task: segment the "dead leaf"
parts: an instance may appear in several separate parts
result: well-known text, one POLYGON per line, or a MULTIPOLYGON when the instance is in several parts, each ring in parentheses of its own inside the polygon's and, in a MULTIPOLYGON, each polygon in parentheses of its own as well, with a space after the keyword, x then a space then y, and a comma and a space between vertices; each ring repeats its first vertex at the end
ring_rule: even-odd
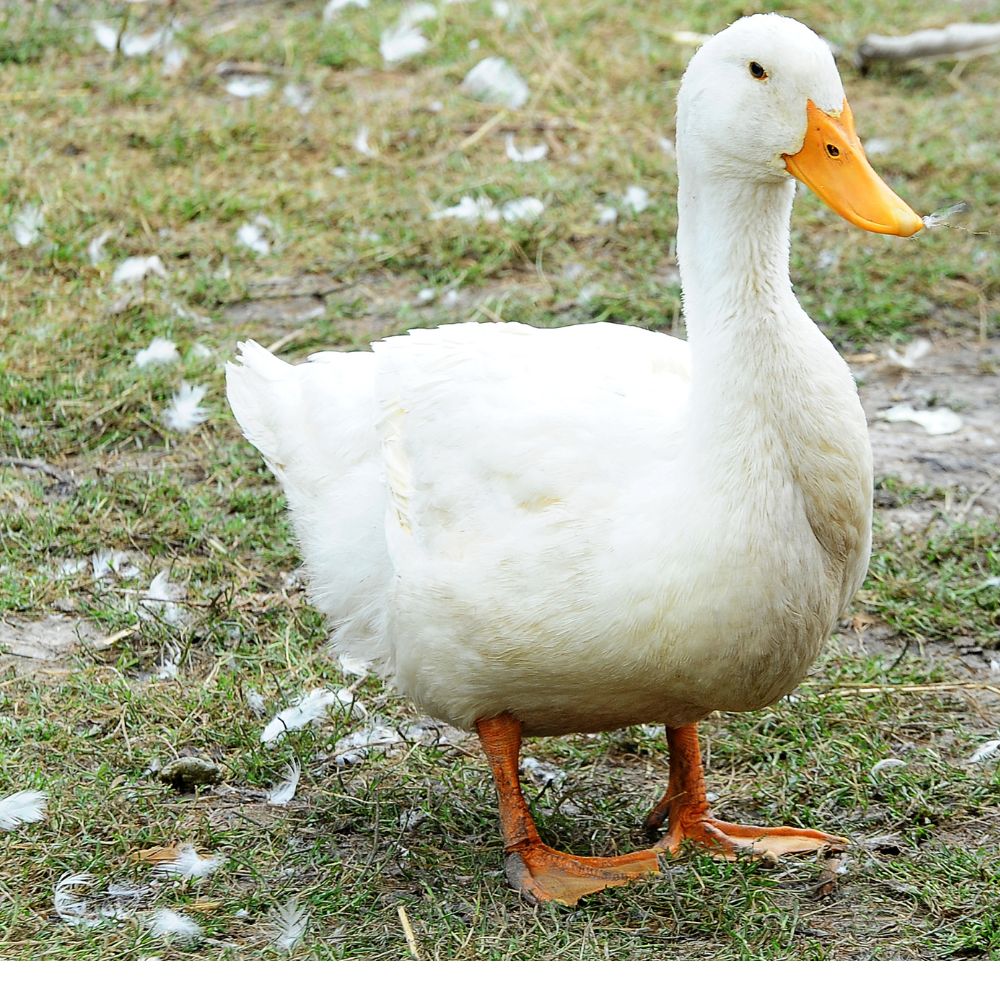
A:
POLYGON ((180 855, 180 849, 175 845, 170 846, 156 847, 133 852, 130 856, 132 860, 154 865, 164 862, 176 861, 180 855))

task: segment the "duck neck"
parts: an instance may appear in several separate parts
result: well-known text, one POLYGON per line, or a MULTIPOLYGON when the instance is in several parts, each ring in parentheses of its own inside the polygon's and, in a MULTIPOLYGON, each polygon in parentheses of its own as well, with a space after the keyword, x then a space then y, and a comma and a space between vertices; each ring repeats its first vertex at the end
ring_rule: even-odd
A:
POLYGON ((773 314, 776 308, 798 310, 789 275, 790 214, 794 195, 794 181, 789 177, 787 182, 750 182, 717 175, 699 175, 682 168, 679 180, 679 211, 678 254, 683 287, 685 316, 693 354, 724 340, 726 350, 741 350, 734 338, 738 335, 744 350, 756 350, 755 336, 748 336, 746 323, 773 314))
POLYGON ((688 441, 696 464, 721 469, 726 467, 725 455, 736 447, 746 452, 763 433, 773 443, 775 434, 783 435, 791 397, 802 392, 807 378, 810 341, 821 337, 804 314, 793 293, 789 275, 789 235, 794 182, 757 182, 680 170, 678 251, 692 371, 688 441))

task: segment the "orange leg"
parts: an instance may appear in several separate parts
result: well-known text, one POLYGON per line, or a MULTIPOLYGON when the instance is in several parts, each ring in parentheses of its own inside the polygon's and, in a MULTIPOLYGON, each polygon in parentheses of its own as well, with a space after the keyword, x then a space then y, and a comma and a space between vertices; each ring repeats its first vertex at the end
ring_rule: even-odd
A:
POLYGON ((685 840, 698 842, 715 854, 730 859, 747 854, 772 858, 783 854, 816 852, 821 849, 840 850, 848 843, 845 839, 815 830, 786 827, 773 828, 741 825, 716 820, 711 814, 706 796, 696 724, 673 729, 668 726, 666 730, 670 753, 670 772, 667 792, 648 816, 644 825, 647 832, 655 837, 665 820, 669 820, 667 833, 656 845, 675 855, 685 840))
POLYGON ((661 851, 655 848, 611 858, 579 857, 556 851, 542 843, 522 793, 519 777, 519 754, 521 742, 521 723, 507 712, 497 717, 476 722, 478 734, 492 771, 498 797, 501 827, 507 857, 505 866, 508 880, 531 903, 554 901, 573 906, 583 896, 610 887, 624 885, 646 874, 659 871, 658 857, 661 851))

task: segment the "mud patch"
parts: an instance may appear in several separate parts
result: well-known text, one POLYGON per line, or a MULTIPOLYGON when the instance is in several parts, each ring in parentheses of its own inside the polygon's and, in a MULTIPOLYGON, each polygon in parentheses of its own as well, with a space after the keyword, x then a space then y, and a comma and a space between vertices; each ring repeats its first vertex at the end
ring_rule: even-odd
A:
POLYGON ((906 485, 922 487, 944 496, 941 501, 921 501, 881 510, 887 524, 918 531, 940 512, 959 521, 1000 515, 1000 346, 996 340, 979 343, 936 343, 933 350, 915 369, 901 373, 892 371, 882 363, 856 365, 860 395, 869 421, 876 479, 891 477, 906 485), (958 432, 934 437, 913 423, 888 423, 877 418, 878 412, 904 401, 919 409, 946 405, 961 415, 964 424, 958 432))
POLYGON ((8 617, 0 621, 0 670, 13 669, 16 676, 61 675, 70 671, 72 654, 81 648, 94 648, 103 638, 102 634, 87 622, 79 618, 66 615, 53 614, 41 620, 30 620, 8 617))

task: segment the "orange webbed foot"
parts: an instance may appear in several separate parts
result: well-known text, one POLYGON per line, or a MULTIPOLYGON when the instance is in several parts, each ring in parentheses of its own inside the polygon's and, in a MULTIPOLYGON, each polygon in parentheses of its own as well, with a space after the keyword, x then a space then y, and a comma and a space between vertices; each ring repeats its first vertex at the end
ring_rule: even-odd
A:
POLYGON ((731 823, 718 820, 707 812, 681 817, 672 822, 668 834, 658 842, 658 847, 676 856, 686 842, 697 843, 717 856, 731 860, 748 856, 772 860, 785 854, 843 851, 849 843, 846 839, 817 830, 788 827, 764 827, 731 823))
POLYGON ((659 873, 658 848, 615 857, 603 858, 580 857, 559 852, 539 842, 508 852, 505 865, 508 881, 530 903, 556 902, 573 907, 583 896, 611 888, 625 885, 648 874, 659 873))

